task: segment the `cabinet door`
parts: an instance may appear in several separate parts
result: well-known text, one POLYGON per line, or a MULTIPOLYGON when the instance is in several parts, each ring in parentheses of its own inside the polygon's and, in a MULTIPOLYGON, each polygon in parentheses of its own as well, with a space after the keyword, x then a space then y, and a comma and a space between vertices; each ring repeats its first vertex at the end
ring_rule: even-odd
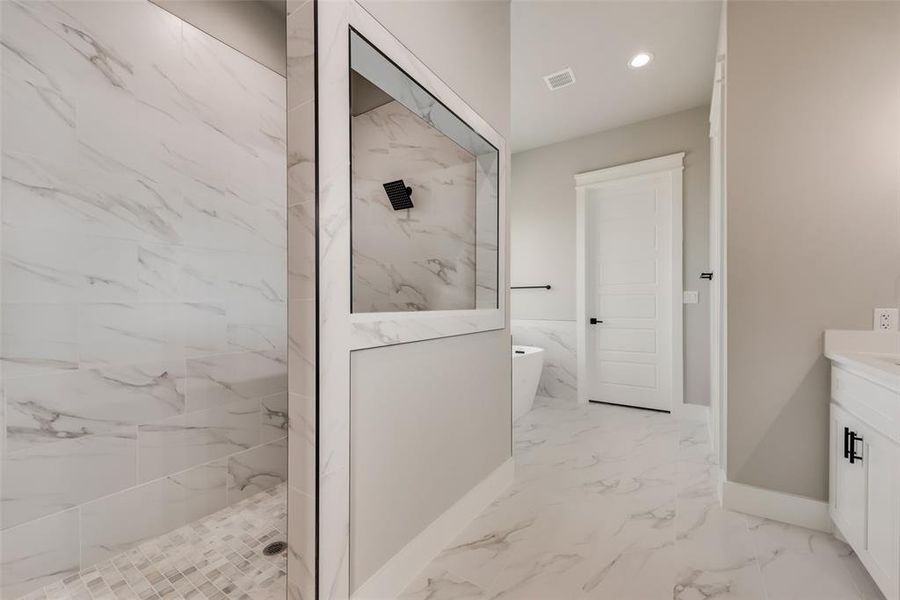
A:
MULTIPOLYGON (((853 464, 845 455, 845 437, 852 433, 861 434, 861 423, 832 402, 831 407, 831 447, 830 454, 832 479, 831 484, 831 511, 833 520, 849 543, 855 548, 865 548, 866 492, 866 476, 864 460, 854 460, 853 464)), ((857 455, 864 450, 862 444, 856 441, 857 455)))
POLYGON ((860 556, 870 573, 888 598, 897 598, 898 558, 898 544, 900 544, 900 528, 898 528, 898 490, 897 477, 900 466, 897 447, 885 437, 865 427, 862 432, 863 440, 857 444, 863 447, 864 462, 866 469, 866 550, 860 556))

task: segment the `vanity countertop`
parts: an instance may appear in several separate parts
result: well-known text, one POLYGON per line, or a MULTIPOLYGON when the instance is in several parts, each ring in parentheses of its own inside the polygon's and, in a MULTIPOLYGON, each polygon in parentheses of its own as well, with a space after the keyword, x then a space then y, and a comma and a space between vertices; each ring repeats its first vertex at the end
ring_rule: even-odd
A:
POLYGON ((828 330, 825 334, 825 357, 871 381, 894 391, 900 392, 900 332, 852 331, 828 330))

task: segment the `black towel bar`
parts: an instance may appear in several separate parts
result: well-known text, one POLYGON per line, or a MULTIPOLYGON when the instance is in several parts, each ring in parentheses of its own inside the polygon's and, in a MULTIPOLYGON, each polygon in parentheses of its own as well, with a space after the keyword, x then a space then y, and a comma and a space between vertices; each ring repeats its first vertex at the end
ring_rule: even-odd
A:
POLYGON ((511 289, 542 289, 551 290, 551 284, 547 284, 545 285, 520 286, 511 286, 511 289))

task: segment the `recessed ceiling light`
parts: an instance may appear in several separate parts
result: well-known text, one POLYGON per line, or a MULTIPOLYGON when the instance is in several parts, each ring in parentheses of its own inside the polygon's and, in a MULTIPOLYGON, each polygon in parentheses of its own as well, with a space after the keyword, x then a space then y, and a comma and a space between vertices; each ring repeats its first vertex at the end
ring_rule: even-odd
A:
POLYGON ((632 57, 629 61, 628 64, 629 67, 635 69, 643 67, 650 63, 653 59, 653 54, 648 52, 640 52, 632 57))

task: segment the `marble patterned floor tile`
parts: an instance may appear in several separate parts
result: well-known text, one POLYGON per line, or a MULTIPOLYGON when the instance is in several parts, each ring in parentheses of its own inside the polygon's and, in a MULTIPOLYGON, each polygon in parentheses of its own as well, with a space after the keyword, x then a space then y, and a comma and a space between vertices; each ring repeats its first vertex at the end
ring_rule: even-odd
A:
MULTIPOLYGON (((862 597, 849 566, 855 558, 849 546, 829 534, 756 517, 748 517, 749 528, 754 541, 768 600, 808 598, 819 600, 856 600, 862 597)), ((860 569, 856 576, 865 575, 864 569, 860 569)))
POLYGON ((21 600, 141 600, 162 598, 176 600, 224 600, 228 599, 283 600, 286 596, 286 552, 266 557, 261 550, 271 542, 286 539, 286 487, 281 485, 252 496, 213 514, 156 538, 148 540, 125 552, 78 572, 68 573, 65 578, 49 583, 42 588, 23 596, 21 600))
POLYGON ((515 479, 513 485, 468 526, 407 588, 401 599, 582 600, 884 600, 851 549, 831 536, 722 509, 717 498, 717 471, 705 422, 676 419, 671 415, 605 405, 578 406, 570 401, 538 398, 534 409, 514 424, 515 479))
POLYGON ((438 568, 430 568, 421 574, 397 600, 478 600, 486 598, 484 590, 471 582, 438 568))

